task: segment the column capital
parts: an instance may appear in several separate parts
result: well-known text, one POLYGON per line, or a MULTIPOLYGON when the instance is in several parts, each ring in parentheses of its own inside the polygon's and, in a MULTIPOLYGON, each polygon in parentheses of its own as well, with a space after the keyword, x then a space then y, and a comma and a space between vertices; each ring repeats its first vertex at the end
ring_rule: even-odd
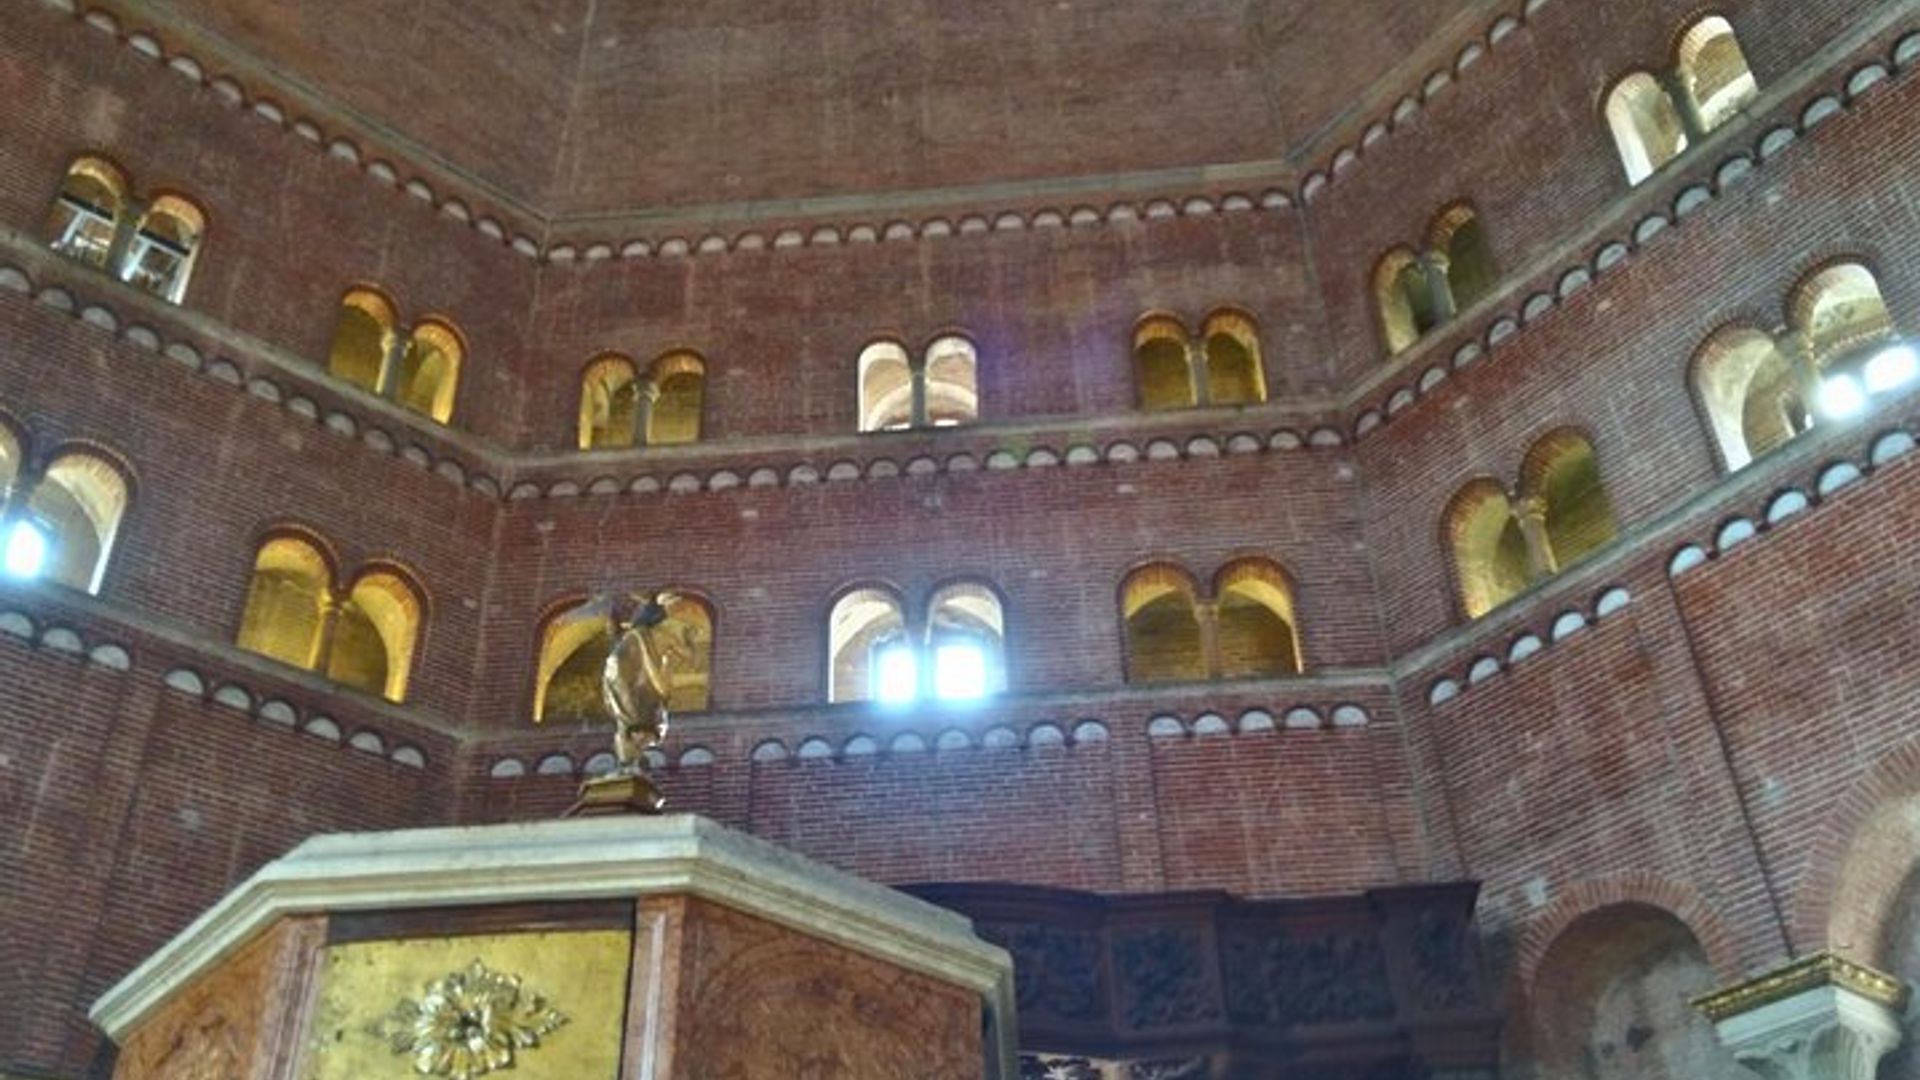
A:
POLYGON ((1901 1042, 1900 1019, 1910 991, 1899 979, 1826 951, 1796 961, 1746 982, 1695 999, 1693 1003, 1714 1023, 1719 1038, 1742 1064, 1770 1080, 1872 1080, 1882 1057, 1901 1042))

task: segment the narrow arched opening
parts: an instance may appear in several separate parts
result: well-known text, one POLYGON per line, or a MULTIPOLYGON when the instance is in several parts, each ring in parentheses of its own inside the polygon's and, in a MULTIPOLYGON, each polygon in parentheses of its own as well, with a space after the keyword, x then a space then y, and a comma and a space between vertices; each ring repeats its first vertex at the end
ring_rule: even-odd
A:
POLYGON ((1469 483, 1450 501, 1446 526, 1463 610, 1469 618, 1478 618, 1523 592, 1536 577, 1533 556, 1523 527, 1506 492, 1494 481, 1482 478, 1469 483))
POLYGON ((1615 540, 1617 529, 1611 502, 1602 479, 1598 459, 1589 440, 1575 432, 1563 431, 1547 435, 1530 450, 1523 466, 1522 492, 1542 504, 1542 531, 1550 559, 1548 570, 1563 570, 1615 540))
POLYGON ((1497 279, 1497 269, 1483 223, 1470 205, 1462 203, 1448 208, 1436 218, 1429 232, 1429 245, 1436 263, 1444 276, 1455 311, 1469 308, 1489 292, 1497 279))
POLYGON ((956 426, 975 422, 979 415, 977 356, 973 343, 963 336, 947 335, 934 340, 925 351, 923 373, 926 423, 936 427, 956 426))
POLYGON ((377 394, 386 381, 388 360, 394 348, 396 315, 393 305, 384 295, 369 289, 354 289, 343 296, 329 354, 329 374, 377 394))
POLYGON ((450 421, 465 350, 458 332, 449 324, 441 321, 426 321, 415 327, 402 356, 398 373, 393 385, 394 400, 403 407, 444 424, 450 421))
POLYGON ((1677 53, 1678 80, 1703 131, 1711 132, 1756 98, 1759 88, 1731 24, 1722 16, 1710 15, 1697 20, 1680 36, 1677 53))
POLYGON ((906 351, 896 342, 881 341, 870 344, 861 352, 858 365, 858 389, 860 405, 860 432, 906 430, 913 425, 913 374, 906 351))
POLYGON ((1688 138, 1683 120, 1671 96, 1653 75, 1637 71, 1619 81, 1606 99, 1605 116, 1630 183, 1637 185, 1687 148, 1688 138))
POLYGON ((1212 405, 1236 405, 1255 404, 1265 401, 1267 393, 1257 331, 1251 319, 1236 312, 1218 312, 1208 318, 1203 333, 1207 370, 1208 403, 1212 405))
POLYGON ((927 661, 931 671, 930 689, 934 697, 944 700, 974 700, 1005 689, 1004 617, 1001 600, 994 589, 982 582, 965 581, 948 584, 933 594, 928 604, 927 661))
POLYGON ((27 502, 27 518, 46 535, 46 558, 41 577, 89 593, 97 593, 104 577, 117 532, 130 495, 125 476, 116 464, 95 453, 75 451, 60 455, 49 466, 27 502))
POLYGON ((667 354, 656 360, 649 370, 649 380, 655 393, 646 411, 646 444, 651 445, 667 445, 693 443, 700 439, 704 404, 705 364, 696 353, 682 351, 667 354))
POLYGON ((1137 380, 1142 408, 1149 410, 1188 408, 1197 404, 1197 388, 1185 329, 1178 321, 1166 316, 1150 316, 1139 323, 1135 329, 1133 349, 1137 380))
POLYGON ((631 360, 618 354, 606 354, 591 362, 582 374, 578 426, 578 447, 583 450, 630 448, 635 444, 640 412, 640 388, 637 370, 631 360))
POLYGON ((1216 577, 1218 670, 1223 677, 1273 676, 1297 674, 1303 671, 1291 588, 1281 567, 1264 559, 1245 559, 1230 564, 1216 577))
POLYGON ((128 184, 123 172, 103 158, 80 157, 71 164, 53 203, 49 232, 53 249, 71 258, 103 269, 108 263, 128 195, 128 184))
POLYGON ((300 536, 283 535, 270 538, 258 549, 236 642, 240 648, 310 671, 318 666, 331 596, 333 571, 330 561, 317 545, 300 536))
POLYGON ((1208 676, 1206 656, 1195 584, 1185 572, 1168 564, 1154 564, 1134 570, 1121 585, 1121 606, 1125 633, 1127 681, 1137 683, 1202 680, 1208 676))
POLYGON ((392 570, 376 569, 362 573, 349 588, 338 609, 325 673, 336 682, 397 702, 405 700, 421 619, 421 604, 417 590, 392 570))
POLYGON ((1729 327, 1715 333, 1700 349, 1693 363, 1695 389, 1727 470, 1738 470, 1756 458, 1780 446, 1808 427, 1810 418, 1798 378, 1792 364, 1771 335, 1749 327, 1729 327))
POLYGON ((194 203, 175 195, 165 195, 154 200, 139 221, 121 268, 122 279, 169 302, 178 303, 184 295, 205 229, 205 215, 194 203))
POLYGON ((898 703, 912 700, 918 693, 920 679, 918 653, 907 638, 903 604, 891 590, 877 587, 860 587, 846 593, 834 604, 828 619, 828 700, 833 703, 871 701, 898 703))

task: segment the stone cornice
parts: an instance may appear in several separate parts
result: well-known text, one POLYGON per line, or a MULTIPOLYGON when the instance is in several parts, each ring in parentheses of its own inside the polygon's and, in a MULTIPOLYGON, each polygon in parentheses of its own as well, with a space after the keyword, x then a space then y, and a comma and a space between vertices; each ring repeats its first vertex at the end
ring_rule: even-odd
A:
POLYGON ((1898 1013, 1904 1011, 1910 992, 1908 987, 1897 978, 1829 952, 1823 951, 1796 961, 1785 967, 1729 988, 1695 998, 1691 1003, 1715 1023, 1812 990, 1831 986, 1844 989, 1898 1013))

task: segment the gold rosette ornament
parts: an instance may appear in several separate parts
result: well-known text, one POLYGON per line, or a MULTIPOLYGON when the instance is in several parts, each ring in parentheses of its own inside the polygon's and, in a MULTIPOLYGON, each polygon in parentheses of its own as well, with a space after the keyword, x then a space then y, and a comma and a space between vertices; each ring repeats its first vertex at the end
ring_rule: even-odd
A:
POLYGON ((426 984, 420 999, 400 1001, 386 1017, 369 1027, 370 1032, 388 1043, 395 1054, 410 1057, 415 1074, 465 1080, 514 1067, 517 1052, 538 1046, 541 1038, 567 1023, 567 1016, 549 1006, 543 997, 524 988, 519 977, 493 971, 476 958, 465 968, 426 984))

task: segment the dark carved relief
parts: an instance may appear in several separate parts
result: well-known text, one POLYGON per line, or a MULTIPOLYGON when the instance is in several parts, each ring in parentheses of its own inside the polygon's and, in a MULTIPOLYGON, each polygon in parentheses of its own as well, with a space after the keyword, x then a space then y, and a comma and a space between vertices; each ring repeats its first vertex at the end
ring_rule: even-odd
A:
POLYGON ((1210 1059, 1202 1057, 1184 1059, 1135 1062, 1129 1065, 1125 1080, 1211 1080, 1212 1070, 1210 1059))
POLYGON ((1468 930, 1463 921, 1428 910, 1419 913, 1414 921, 1410 942, 1413 964, 1413 987, 1415 999, 1423 1010, 1443 1012, 1479 1004, 1469 956, 1468 930))
POLYGON ((1028 1054, 1020 1056, 1020 1080, 1103 1080, 1100 1069, 1088 1058, 1028 1054))
POLYGON ((1114 933, 1113 952, 1124 1023, 1132 1029, 1164 1028, 1218 1020, 1221 1012, 1214 997, 1205 956, 1203 936, 1197 929, 1161 927, 1114 933))
POLYGON ((1397 1058, 1388 1061, 1366 1064, 1311 1064, 1238 1061, 1230 1064, 1221 1075, 1220 1080, 1427 1080, 1426 1073, 1419 1067, 1397 1058))
POLYGON ((1016 1001, 1020 1017, 1030 1020, 1041 1015, 1070 1021, 1094 1021, 1103 1018, 1107 993, 1101 970, 1101 943, 1097 932, 1036 924, 986 924, 979 927, 980 935, 1008 950, 1015 962, 1016 1001))
POLYGON ((1341 933, 1299 938, 1282 933, 1255 936, 1245 931, 1229 935, 1223 949, 1224 979, 1229 1015, 1235 1023, 1280 1026, 1366 1020, 1389 1020, 1394 1014, 1394 1002, 1381 944, 1373 935, 1341 933))
POLYGON ((1409 1048, 1427 1047, 1451 1063, 1487 1067, 1498 1061, 1500 1019, 1483 984, 1479 939, 1472 918, 1475 889, 1471 884, 1406 886, 1354 897, 1248 901, 1209 891, 1148 897, 1113 897, 1013 885, 923 885, 912 891, 969 916, 980 933, 1008 949, 1015 959, 1019 1026, 1026 1051, 1020 1080, 1438 1080, 1409 1048))
POLYGON ((1021 1057, 1020 1080, 1214 1080, 1215 1070, 1212 1059, 1205 1055, 1166 1059, 1119 1061, 1065 1056, 1028 1054, 1021 1057))

